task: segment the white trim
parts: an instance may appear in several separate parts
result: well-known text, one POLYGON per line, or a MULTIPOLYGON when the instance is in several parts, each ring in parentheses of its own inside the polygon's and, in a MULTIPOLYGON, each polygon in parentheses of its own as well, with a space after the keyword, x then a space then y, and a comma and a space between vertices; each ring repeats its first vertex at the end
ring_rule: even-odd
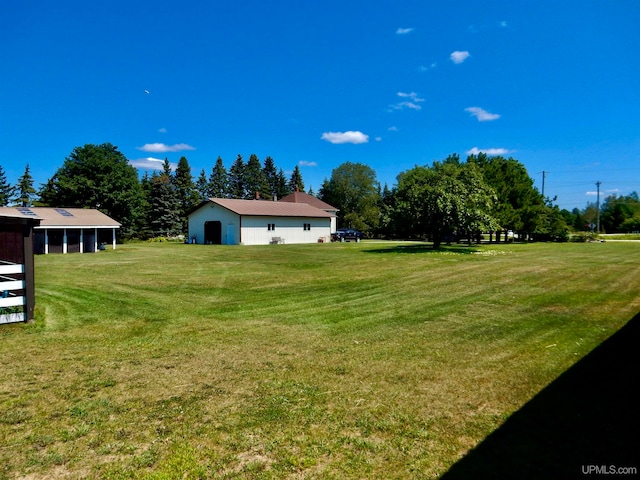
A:
POLYGON ((63 229, 70 228, 68 229, 95 228, 101 228, 105 229, 110 228, 116 229, 121 227, 120 226, 106 225, 70 225, 50 225, 34 227, 35 230, 58 229, 63 229))
MULTIPOLYGON (((4 281, 0 281, 0 291, 17 290, 21 290, 25 288, 25 284, 23 280, 7 279, 9 280, 4 281)), ((6 278, 8 277, 3 277, 6 278)))
POLYGON ((0 298, 0 307, 25 306, 24 305, 26 304, 26 300, 24 296, 11 296, 4 298, 0 298))
POLYGON ((26 313, 24 312, 17 312, 19 313, 4 314, 0 314, 0 324, 16 323, 21 322, 25 322, 26 320, 26 313))
POLYGON ((7 274, 24 273, 24 265, 20 264, 9 264, 7 265, 0 265, 0 274, 7 274))

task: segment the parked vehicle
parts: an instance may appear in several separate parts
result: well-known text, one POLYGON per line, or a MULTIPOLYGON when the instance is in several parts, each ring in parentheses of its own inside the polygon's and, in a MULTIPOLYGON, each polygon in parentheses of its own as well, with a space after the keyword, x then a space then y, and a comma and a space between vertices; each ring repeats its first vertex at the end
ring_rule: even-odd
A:
POLYGON ((359 242, 363 237, 363 233, 355 229, 349 228, 340 228, 336 232, 332 234, 332 241, 338 241, 342 242, 349 241, 354 241, 359 242))

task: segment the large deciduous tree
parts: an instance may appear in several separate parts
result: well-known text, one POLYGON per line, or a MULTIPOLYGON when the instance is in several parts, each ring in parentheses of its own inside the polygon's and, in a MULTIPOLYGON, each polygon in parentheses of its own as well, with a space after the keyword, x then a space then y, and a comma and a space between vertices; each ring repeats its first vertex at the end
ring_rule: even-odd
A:
POLYGON ((75 148, 41 191, 41 200, 45 205, 61 207, 95 208, 110 216, 122 224, 122 234, 129 236, 133 234, 137 218, 143 214, 143 194, 136 170, 116 147, 109 143, 99 145, 89 144, 75 148))
POLYGON ((361 163, 346 162, 334 169, 330 179, 324 181, 319 191, 319 198, 325 202, 339 209, 338 216, 338 222, 340 226, 356 228, 366 233, 370 233, 376 229, 380 220, 380 193, 375 171, 370 167, 361 163))
POLYGON ((486 183, 494 189, 497 197, 497 201, 492 212, 499 224, 499 229, 505 231, 512 230, 523 235, 537 232, 543 227, 542 214, 545 210, 543 197, 534 186, 533 180, 529 175, 524 165, 517 160, 500 156, 488 156, 482 152, 477 155, 470 155, 466 162, 475 164, 480 168, 486 183))
POLYGON ((434 162, 432 167, 417 166, 399 175, 395 196, 397 224, 403 226, 407 235, 425 235, 431 238, 436 249, 451 235, 464 233, 468 234, 494 229, 497 223, 490 213, 495 203, 495 192, 484 181, 482 174, 476 165, 469 163, 462 164, 455 155, 442 162, 434 162))

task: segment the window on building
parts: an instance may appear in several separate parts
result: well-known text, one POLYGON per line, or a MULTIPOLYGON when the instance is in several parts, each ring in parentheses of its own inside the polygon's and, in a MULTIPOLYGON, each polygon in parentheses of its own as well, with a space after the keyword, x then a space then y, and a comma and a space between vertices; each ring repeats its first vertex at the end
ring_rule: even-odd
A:
POLYGON ((275 231, 275 223, 269 223, 268 226, 268 231, 275 231))
POLYGON ((311 225, 310 223, 306 223, 303 225, 303 229, 306 231, 310 231, 311 229, 311 225))

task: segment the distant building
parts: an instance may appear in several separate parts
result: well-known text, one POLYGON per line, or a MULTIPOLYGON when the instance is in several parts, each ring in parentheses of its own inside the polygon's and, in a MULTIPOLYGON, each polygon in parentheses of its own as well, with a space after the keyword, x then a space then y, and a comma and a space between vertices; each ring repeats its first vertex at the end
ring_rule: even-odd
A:
POLYGON ((26 219, 40 219, 39 226, 34 227, 33 250, 35 254, 64 253, 90 253, 98 251, 102 244, 110 243, 113 249, 117 248, 115 231, 122 225, 97 209, 67 208, 37 207, 0 207, 0 215, 3 215, 26 219))
POLYGON ((338 209, 309 194, 302 192, 296 191, 277 201, 281 202, 304 203, 330 213, 332 215, 331 222, 331 233, 335 233, 337 229, 337 215, 338 209))
POLYGON ((188 216, 189 230, 189 238, 192 243, 205 244, 225 244, 264 245, 272 243, 284 243, 291 244, 314 243, 330 241, 333 214, 329 212, 306 203, 299 203, 284 201, 246 200, 212 198, 197 206, 188 216))

